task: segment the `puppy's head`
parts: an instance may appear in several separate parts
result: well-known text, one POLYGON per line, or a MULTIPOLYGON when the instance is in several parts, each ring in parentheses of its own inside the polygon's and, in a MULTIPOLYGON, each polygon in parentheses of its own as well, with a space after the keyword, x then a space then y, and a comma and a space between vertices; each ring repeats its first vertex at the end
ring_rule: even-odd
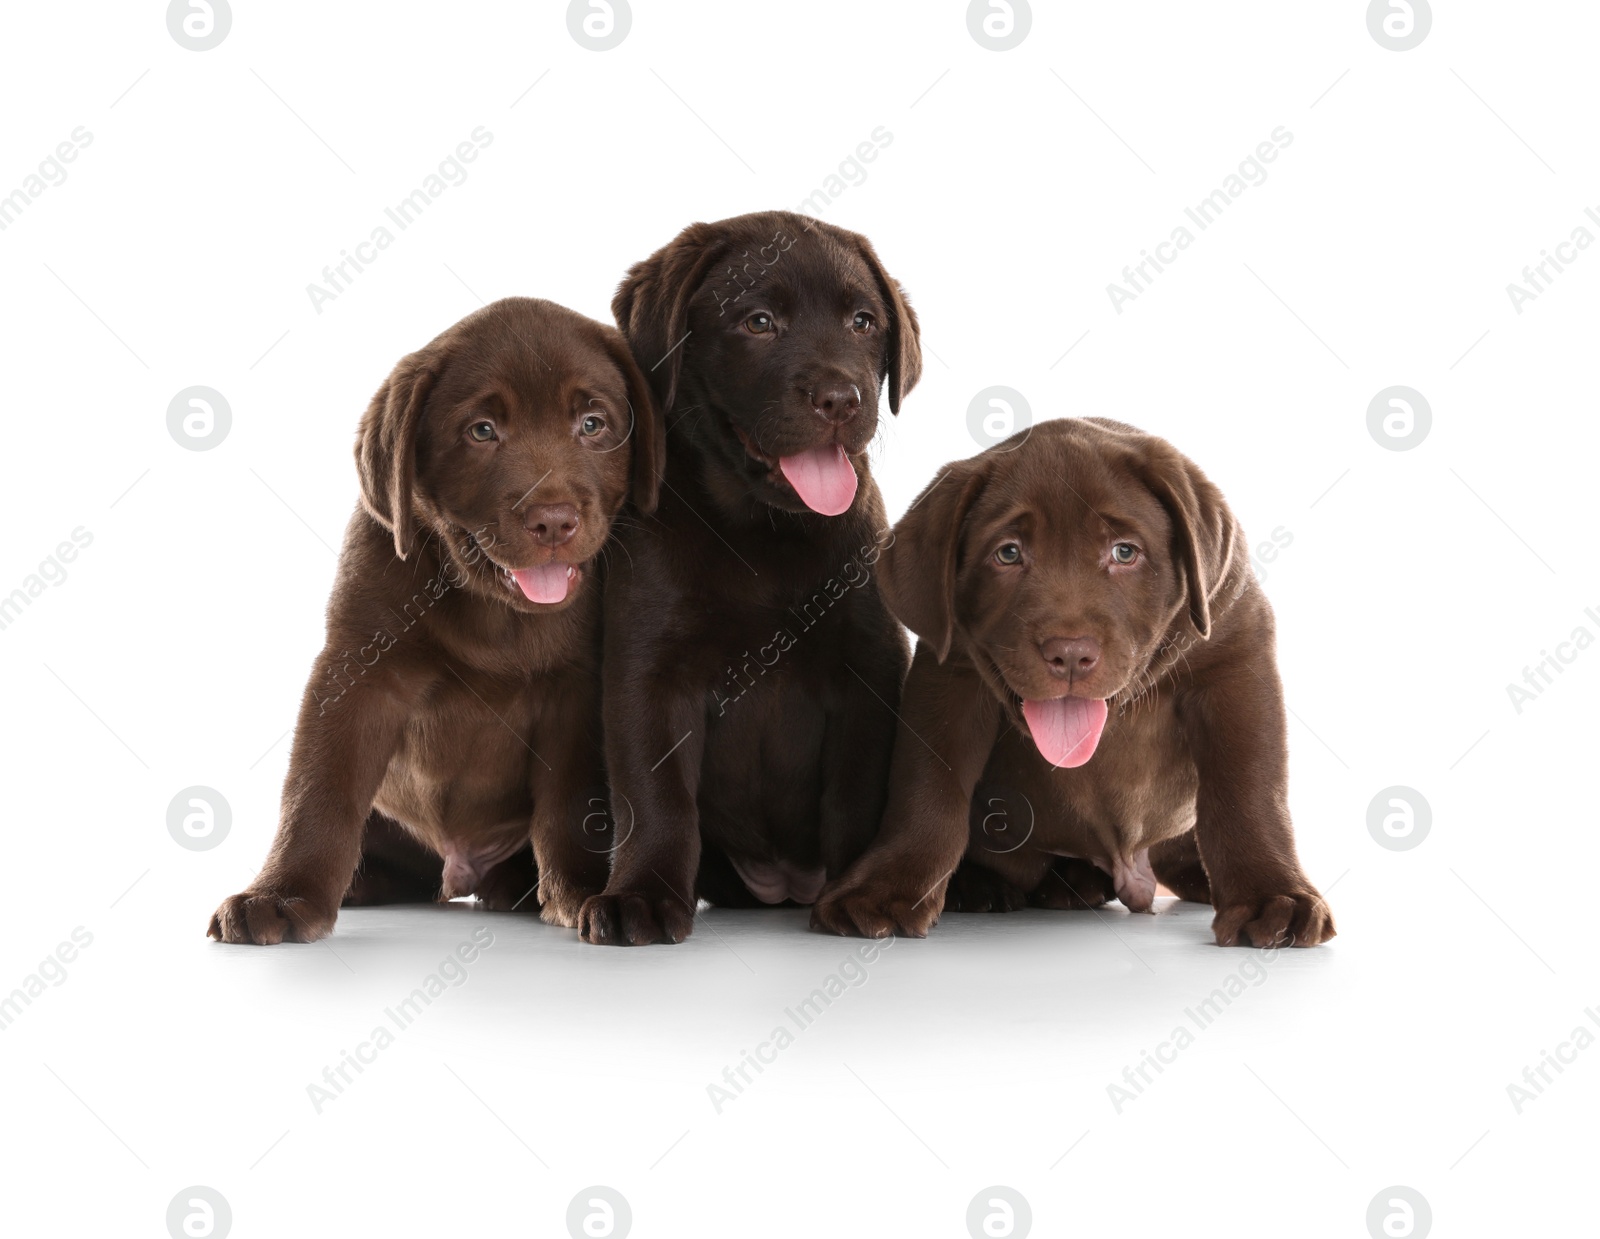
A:
POLYGON ((550 302, 510 297, 472 314, 399 363, 374 397, 361 422, 356 450, 364 507, 393 534, 395 553, 404 560, 421 539, 432 538, 470 589, 528 612, 558 609, 575 597, 619 510, 630 496, 641 511, 654 510, 663 448, 654 397, 618 332, 550 302))
POLYGON ((784 510, 838 515, 851 508, 877 423, 880 389, 887 380, 889 405, 894 413, 921 373, 917 317, 864 236, 785 212, 769 212, 687 227, 675 240, 631 270, 613 301, 613 312, 678 434, 693 444, 718 487, 784 510))
POLYGON ((1064 419, 1041 424, 973 458, 946 466, 896 526, 894 542, 880 561, 880 588, 891 611, 943 661, 954 647, 970 659, 1052 765, 1079 766, 1092 757, 1107 717, 1107 700, 1137 697, 1159 655, 1211 634, 1213 610, 1224 582, 1235 570, 1234 523, 1219 492, 1193 464, 1164 441, 1113 422, 1064 419))

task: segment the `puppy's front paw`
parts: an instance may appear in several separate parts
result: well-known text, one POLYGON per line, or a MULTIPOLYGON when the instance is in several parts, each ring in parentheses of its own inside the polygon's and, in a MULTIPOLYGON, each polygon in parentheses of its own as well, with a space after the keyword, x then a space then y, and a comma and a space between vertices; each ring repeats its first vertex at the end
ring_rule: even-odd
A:
POLYGON ((208 936, 224 943, 271 945, 285 941, 307 943, 323 938, 331 932, 337 916, 337 905, 326 905, 319 899, 295 895, 280 891, 251 889, 224 900, 211 919, 208 936))
POLYGON ((639 889, 606 892, 583 900, 575 921, 582 941, 599 945, 647 945, 657 943, 679 943, 689 936, 692 929, 693 907, 688 901, 673 894, 639 889))
POLYGON ((566 928, 575 928, 579 926, 583 907, 590 899, 598 897, 602 893, 597 886, 584 886, 568 882, 554 880, 547 875, 540 883, 539 894, 539 914, 546 923, 566 928))
POLYGON ((477 882, 473 893, 478 902, 487 910, 497 912, 517 911, 531 914, 538 910, 537 892, 541 876, 534 864, 531 851, 523 851, 495 865, 477 882))
POLYGON ((1076 858, 1058 858, 1028 899, 1034 906, 1056 910, 1092 910, 1100 907, 1117 896, 1112 877, 1089 861, 1076 858))
POLYGON ((869 879, 855 882, 846 881, 824 890, 813 909, 810 924, 813 930, 847 936, 883 938, 890 935, 923 938, 937 922, 944 903, 944 879, 934 883, 931 888, 918 892, 901 883, 888 884, 869 879))
POLYGON ((1221 946, 1247 945, 1264 948, 1281 946, 1314 947, 1334 938, 1336 931, 1330 907, 1314 889, 1290 892, 1226 898, 1219 892, 1215 893, 1217 911, 1212 926, 1216 942, 1221 946))

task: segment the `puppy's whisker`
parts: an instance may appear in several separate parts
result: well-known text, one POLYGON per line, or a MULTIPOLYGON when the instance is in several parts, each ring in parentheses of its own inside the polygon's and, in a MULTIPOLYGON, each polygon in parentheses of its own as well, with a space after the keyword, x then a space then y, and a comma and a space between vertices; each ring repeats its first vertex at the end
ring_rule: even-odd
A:
POLYGON ((683 423, 690 414, 702 411, 706 407, 702 404, 678 405, 676 409, 677 416, 666 425, 668 434, 679 425, 683 423))

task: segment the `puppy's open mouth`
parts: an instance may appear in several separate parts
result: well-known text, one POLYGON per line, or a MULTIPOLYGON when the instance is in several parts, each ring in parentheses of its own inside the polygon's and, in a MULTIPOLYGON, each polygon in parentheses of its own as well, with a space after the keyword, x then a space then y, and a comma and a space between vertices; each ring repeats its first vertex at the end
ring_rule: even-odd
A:
POLYGON ((581 581, 584 574, 584 566, 555 560, 545 564, 523 569, 511 569, 500 564, 490 556, 474 534, 467 533, 467 541, 470 554, 482 556, 484 563, 494 570, 501 583, 514 594, 520 594, 528 600, 539 604, 552 604, 564 602, 581 581))
POLYGON ((1082 766, 1094 755, 1108 716, 1107 702, 1103 700, 1068 696, 1049 700, 1022 700, 1022 714, 1038 750, 1053 766, 1067 768, 1082 766))
POLYGON ((511 590, 518 591, 530 601, 543 604, 563 603, 582 577, 582 569, 577 565, 553 561, 541 566, 514 570, 500 567, 500 575, 511 590))
POLYGON ((844 447, 837 443, 828 443, 807 451, 786 456, 774 457, 762 451, 744 431, 735 425, 734 430, 748 456, 767 468, 769 481, 778 486, 781 477, 808 508, 823 515, 834 516, 842 514, 852 506, 858 486, 858 478, 844 447))

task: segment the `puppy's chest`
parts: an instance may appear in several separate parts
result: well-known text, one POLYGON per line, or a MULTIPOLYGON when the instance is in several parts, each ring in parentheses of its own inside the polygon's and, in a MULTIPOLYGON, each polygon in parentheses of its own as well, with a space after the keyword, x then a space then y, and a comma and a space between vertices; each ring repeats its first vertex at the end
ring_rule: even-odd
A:
POLYGON ((481 673, 514 685, 580 668, 599 665, 598 600, 587 596, 576 601, 567 611, 546 615, 529 615, 506 608, 470 603, 440 617, 442 621, 431 626, 429 635, 436 653, 452 666, 477 668, 481 673))
POLYGON ((802 612, 783 608, 761 608, 744 617, 744 623, 726 623, 726 615, 715 626, 718 635, 702 648, 711 654, 706 667, 712 714, 721 718, 729 707, 748 698, 785 698, 796 695, 821 700, 832 682, 846 672, 842 617, 829 621, 808 620, 802 612))
POLYGON ((1030 738, 1009 726, 1005 729, 984 775, 989 795, 1015 796, 1034 822, 1034 844, 1044 850, 1091 858, 1111 852, 1132 853, 1182 833, 1193 825, 1198 784, 1196 769, 1170 700, 1159 695, 1111 717, 1093 757, 1084 766, 1068 769, 1053 768, 1039 753, 1030 738))
POLYGON ((530 807, 529 778, 532 740, 541 705, 532 687, 507 684, 469 671, 467 681, 443 681, 408 721, 399 748, 392 758, 376 800, 379 807, 414 830, 442 852, 457 844, 504 832, 510 823, 525 822, 530 807))
POLYGON ((741 696, 751 692, 794 690, 816 692, 836 677, 847 674, 844 667, 855 634, 850 591, 824 583, 811 590, 776 592, 770 596, 736 601, 725 599, 707 600, 701 614, 701 632, 690 648, 700 653, 707 682, 717 694, 741 696))

